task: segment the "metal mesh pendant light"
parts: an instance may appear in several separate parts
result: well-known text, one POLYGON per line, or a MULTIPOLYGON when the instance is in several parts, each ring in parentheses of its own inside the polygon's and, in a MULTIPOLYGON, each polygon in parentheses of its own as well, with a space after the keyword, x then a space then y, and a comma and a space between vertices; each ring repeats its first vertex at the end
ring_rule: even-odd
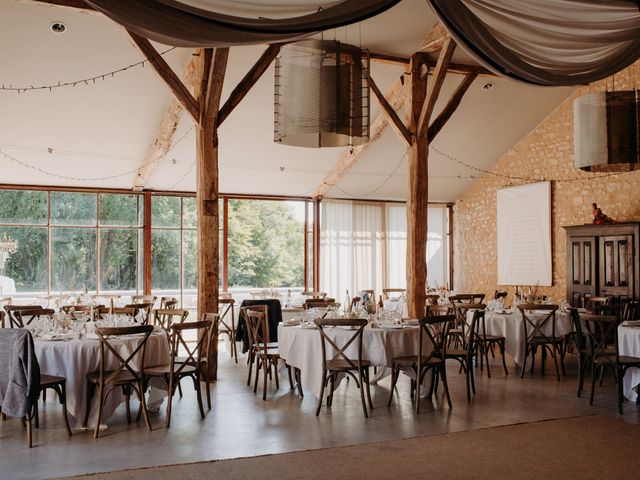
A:
POLYGON ((599 92, 578 97, 574 102, 574 161, 575 167, 587 171, 619 171, 634 170, 640 168, 638 142, 638 127, 640 118, 639 105, 636 96, 636 91, 623 91, 599 92))
POLYGON ((286 45, 282 47, 275 66, 274 119, 274 141, 282 144, 304 147, 335 147, 365 144, 369 137, 369 58, 368 51, 332 40, 311 40, 286 45))

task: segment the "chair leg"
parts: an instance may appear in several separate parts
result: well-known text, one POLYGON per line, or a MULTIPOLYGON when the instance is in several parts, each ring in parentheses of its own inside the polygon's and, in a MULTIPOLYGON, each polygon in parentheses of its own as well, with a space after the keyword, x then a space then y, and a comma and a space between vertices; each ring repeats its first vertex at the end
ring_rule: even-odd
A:
POLYGON ((145 423, 149 431, 153 431, 152 430, 148 414, 148 410, 146 405, 146 401, 144 393, 144 386, 142 381, 138 381, 137 390, 139 397, 140 402, 142 406, 142 411, 145 423))
POLYGON ((326 376, 327 372, 326 367, 323 371, 322 380, 322 382, 320 394, 318 398, 318 403, 316 411, 316 416, 319 416, 320 411, 322 404, 325 387, 326 381, 327 380, 326 376))
POLYGON ((194 386, 194 387, 196 391, 199 410, 200 410, 201 419, 205 419, 205 415, 203 405, 201 387, 201 383, 199 378, 197 374, 193 376, 194 386))
POLYGON ((589 405, 593 405, 595 390, 596 376, 595 359, 592 359, 591 369, 592 385, 591 384, 590 400, 589 405))
POLYGON ((253 353, 250 349, 247 355, 247 364, 249 365, 247 382, 247 386, 250 386, 251 382, 253 365, 254 361, 253 353))
POLYGON ((183 397, 183 393, 181 387, 180 381, 178 379, 177 388, 178 392, 181 399, 183 397))
POLYGON ((206 390, 206 394, 208 410, 211 410, 211 400, 210 385, 210 381, 207 379, 205 379, 206 390))
POLYGON ((330 390, 327 398, 326 405, 327 403, 327 408, 331 408, 332 406, 332 402, 335 390, 335 373, 331 371, 329 379, 330 385, 330 390))
POLYGON ((394 366, 392 370, 392 378, 390 392, 387 407, 389 408, 391 405, 393 397, 394 392, 399 375, 400 371, 398 366, 394 366))
POLYGON ((524 374, 526 369, 527 358, 529 351, 528 346, 525 342, 525 349, 522 366, 521 367, 521 373, 520 378, 524 378, 524 374))
POLYGON ((257 393, 257 386, 259 378, 260 366, 261 361, 260 357, 256 357, 254 361, 255 367, 254 391, 254 394, 257 393))
POLYGON ((584 383, 584 372, 585 364, 584 366, 585 360, 585 356, 583 353, 579 353, 578 364, 578 379, 577 396, 580 398, 584 383))
POLYGON ((358 376, 359 384, 361 401, 365 418, 368 418, 367 405, 366 407, 365 396, 363 378, 363 371, 361 368, 358 373, 360 374, 358 376))
POLYGON ((303 399, 304 395, 303 389, 301 383, 301 373, 300 369, 296 368, 294 368, 294 374, 298 390, 299 396, 303 399))
POLYGON ((509 373, 507 368, 505 354, 505 340, 501 340, 499 344, 501 357, 502 359, 502 363, 505 374, 509 373))
POLYGON ((277 363, 272 360, 270 362, 270 371, 272 366, 273 368, 276 386, 276 390, 279 390, 279 376, 277 367, 277 363))
POLYGON ((87 427, 89 417, 90 413, 91 402, 92 398, 95 393, 95 385, 91 383, 87 383, 87 395, 86 408, 85 415, 83 423, 83 427, 87 427))
POLYGON ((446 366, 443 361, 441 368, 439 368, 441 377, 442 377, 442 381, 449 408, 452 409, 452 404, 449 392, 447 379, 446 372, 446 366))
POLYGON ((285 361, 285 365, 287 369, 288 378, 290 386, 290 390, 294 390, 294 385, 292 375, 291 368, 285 361))
POLYGON ((366 390, 369 407, 372 412, 373 408, 373 404, 371 399, 370 388, 369 369, 370 368, 366 367, 365 371, 366 377, 365 375, 366 386, 367 392, 366 390))
POLYGON ((169 375, 165 377, 165 381, 167 382, 168 390, 167 404, 166 411, 166 417, 165 424, 166 428, 170 428, 170 423, 172 408, 172 400, 176 389, 174 383, 174 375, 169 375))
POLYGON ((268 358, 264 358, 262 361, 263 369, 262 367, 263 373, 263 401, 266 401, 267 388, 268 382, 268 375, 270 375, 271 369, 269 364, 267 363, 269 362, 268 358))
POLYGON ((32 434, 33 434, 32 430, 31 415, 28 415, 26 419, 27 431, 27 435, 28 447, 31 448, 33 447, 33 443, 32 434))
POLYGON ((104 386, 105 385, 102 384, 98 385, 99 395, 99 400, 98 415, 96 424, 94 432, 94 438, 98 439, 103 407, 104 399, 104 386))
POLYGON ((488 378, 491 378, 490 366, 489 359, 489 355, 488 357, 489 351, 489 345, 487 345, 486 342, 483 346, 485 360, 487 371, 488 378))
POLYGON ((72 434, 68 418, 67 404, 66 399, 66 381, 61 384, 60 388, 59 397, 60 404, 62 405, 63 411, 63 415, 66 427, 69 435, 71 436, 72 434))
POLYGON ((554 361, 555 370, 556 372, 557 380, 560 381, 560 372, 558 364, 558 358, 557 360, 558 354, 557 349, 555 344, 553 344, 552 349, 553 349, 551 353, 554 361))
POLYGON ((618 412, 621 416, 623 413, 623 383, 624 373, 625 373, 623 369, 616 366, 616 373, 615 377, 617 390, 617 396, 618 412))
POLYGON ((131 424, 130 400, 131 391, 131 387, 126 385, 123 385, 122 389, 125 396, 125 403, 127 422, 129 424, 131 424))

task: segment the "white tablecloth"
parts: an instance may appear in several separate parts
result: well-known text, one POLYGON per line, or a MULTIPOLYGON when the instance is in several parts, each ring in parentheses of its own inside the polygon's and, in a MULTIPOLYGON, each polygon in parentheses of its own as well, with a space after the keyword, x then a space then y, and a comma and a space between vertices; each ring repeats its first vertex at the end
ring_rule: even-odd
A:
MULTIPOLYGON (((495 313, 497 312, 486 311, 485 315, 486 335, 505 336, 505 350, 514 360, 516 364, 522 365, 524 358, 524 348, 525 342, 523 318, 521 312, 513 312, 505 314, 495 313)), ((559 337, 572 331, 572 327, 570 317, 566 314, 556 312, 556 337, 559 337)), ((550 319, 541 330, 546 335, 551 337, 552 331, 552 320, 550 319)), ((542 322, 547 314, 540 314, 527 314, 532 321, 542 322)), ((467 315, 467 319, 470 323, 473 314, 470 310, 467 315)))
MULTIPOLYGON (((311 392, 316 398, 320 395, 323 369, 322 364, 321 338, 318 330, 292 326, 288 327, 280 325, 278 331, 279 355, 289 366, 300 368, 302 385, 305 392, 311 392)), ((386 329, 366 327, 363 333, 363 359, 368 360, 375 366, 382 367, 392 367, 392 358, 405 355, 417 354, 419 347, 419 327, 410 327, 399 329, 386 329)), ((343 345, 356 332, 339 328, 324 329, 338 346, 343 345)), ((357 345, 355 340, 346 351, 346 355, 350 358, 357 358, 357 345)), ((429 340, 424 338, 425 352, 430 351, 431 346, 429 340)), ((332 350, 328 347, 327 354, 331 355, 332 350)))
MULTIPOLYGON (((627 327, 620 325, 618 329, 619 351, 620 355, 638 357, 640 357, 640 327, 627 327)), ((634 368, 630 368, 624 376, 623 385, 624 396, 631 401, 636 401, 640 387, 640 369, 634 368)))
MULTIPOLYGON (((34 341, 36 354, 42 374, 59 376, 67 378, 67 405, 69 414, 79 427, 84 418, 86 409, 87 388, 86 374, 98 371, 100 358, 100 341, 96 339, 75 339, 67 341, 49 341, 36 338, 34 341)), ((167 365, 170 361, 170 349, 167 338, 164 333, 150 335, 146 348, 145 366, 167 365)), ((116 388, 109 395, 103 408, 102 417, 102 424, 106 422, 116 409, 125 399, 120 389, 116 388)), ((125 360, 139 342, 139 338, 124 338, 111 341, 116 346, 125 360)), ((167 394, 166 390, 152 388, 148 403, 156 403, 162 400, 167 394)), ((98 394, 94 394, 92 402, 91 413, 88 426, 95 426, 97 418, 98 394)), ((107 368, 117 367, 117 360, 108 351, 105 357, 108 361, 107 368)), ((137 399, 134 393, 133 398, 137 399)))

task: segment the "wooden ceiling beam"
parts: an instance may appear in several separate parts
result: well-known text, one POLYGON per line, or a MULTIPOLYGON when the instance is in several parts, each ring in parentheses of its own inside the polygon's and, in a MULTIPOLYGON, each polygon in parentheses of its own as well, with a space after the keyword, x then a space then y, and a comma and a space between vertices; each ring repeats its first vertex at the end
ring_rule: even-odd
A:
MULTIPOLYGON (((206 98, 202 115, 201 116, 201 123, 208 122, 214 122, 216 126, 219 126, 219 112, 222 89, 229 55, 229 47, 224 48, 216 48, 213 61, 210 67, 209 82, 206 91, 206 98)), ((215 143, 217 144, 217 139, 215 143)))
POLYGON ((386 97, 382 93, 379 89, 373 78, 369 77, 368 81, 369 85, 380 105, 382 113, 386 116, 387 121, 396 132, 401 139, 403 139, 407 146, 411 146, 412 142, 411 137, 411 133, 404 123, 399 117, 394 108, 390 104, 386 97))
POLYGON ((460 84, 450 98, 448 102, 440 113, 429 127, 427 135, 429 143, 431 143, 446 123, 451 117, 458 107, 462 99, 466 92, 478 75, 473 73, 465 76, 460 84))
POLYGON ((148 40, 131 31, 127 30, 132 39, 148 60, 154 70, 167 85, 186 110, 197 123, 200 116, 198 103, 191 93, 159 53, 148 40))
POLYGON ((418 141, 424 141, 428 132, 428 126, 434 109, 446 76, 448 65, 451 59, 456 46, 455 42, 449 37, 443 44, 433 75, 431 87, 428 92, 426 99, 423 104, 419 119, 416 125, 417 131, 415 133, 418 141))
MULTIPOLYGON (((134 180, 133 190, 142 190, 146 187, 148 180, 153 172, 159 165, 161 158, 165 156, 171 147, 184 109, 182 104, 176 99, 173 99, 161 120, 154 139, 147 149, 143 159, 141 168, 134 180)), ((198 55, 193 54, 186 66, 183 75, 183 80, 186 87, 193 91, 195 86, 196 70, 198 55)))
POLYGON ((244 98, 269 67, 280 51, 280 45, 270 45, 263 53, 254 65, 234 89, 218 114, 218 125, 221 125, 233 110, 244 98))
POLYGON ((437 52, 443 49, 445 43, 450 37, 444 26, 438 22, 428 33, 424 39, 419 49, 420 52, 428 53, 432 53, 437 52))

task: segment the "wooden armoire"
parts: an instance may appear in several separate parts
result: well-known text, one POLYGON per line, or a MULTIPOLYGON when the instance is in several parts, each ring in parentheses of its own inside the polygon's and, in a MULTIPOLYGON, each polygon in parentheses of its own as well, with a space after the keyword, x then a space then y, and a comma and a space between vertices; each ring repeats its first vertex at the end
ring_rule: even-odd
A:
POLYGON ((564 227, 566 231, 566 245, 567 301, 575 307, 584 307, 591 296, 603 296, 621 299, 637 299, 640 292, 640 267, 638 253, 640 245, 640 222, 628 222, 601 225, 591 224, 564 227))

